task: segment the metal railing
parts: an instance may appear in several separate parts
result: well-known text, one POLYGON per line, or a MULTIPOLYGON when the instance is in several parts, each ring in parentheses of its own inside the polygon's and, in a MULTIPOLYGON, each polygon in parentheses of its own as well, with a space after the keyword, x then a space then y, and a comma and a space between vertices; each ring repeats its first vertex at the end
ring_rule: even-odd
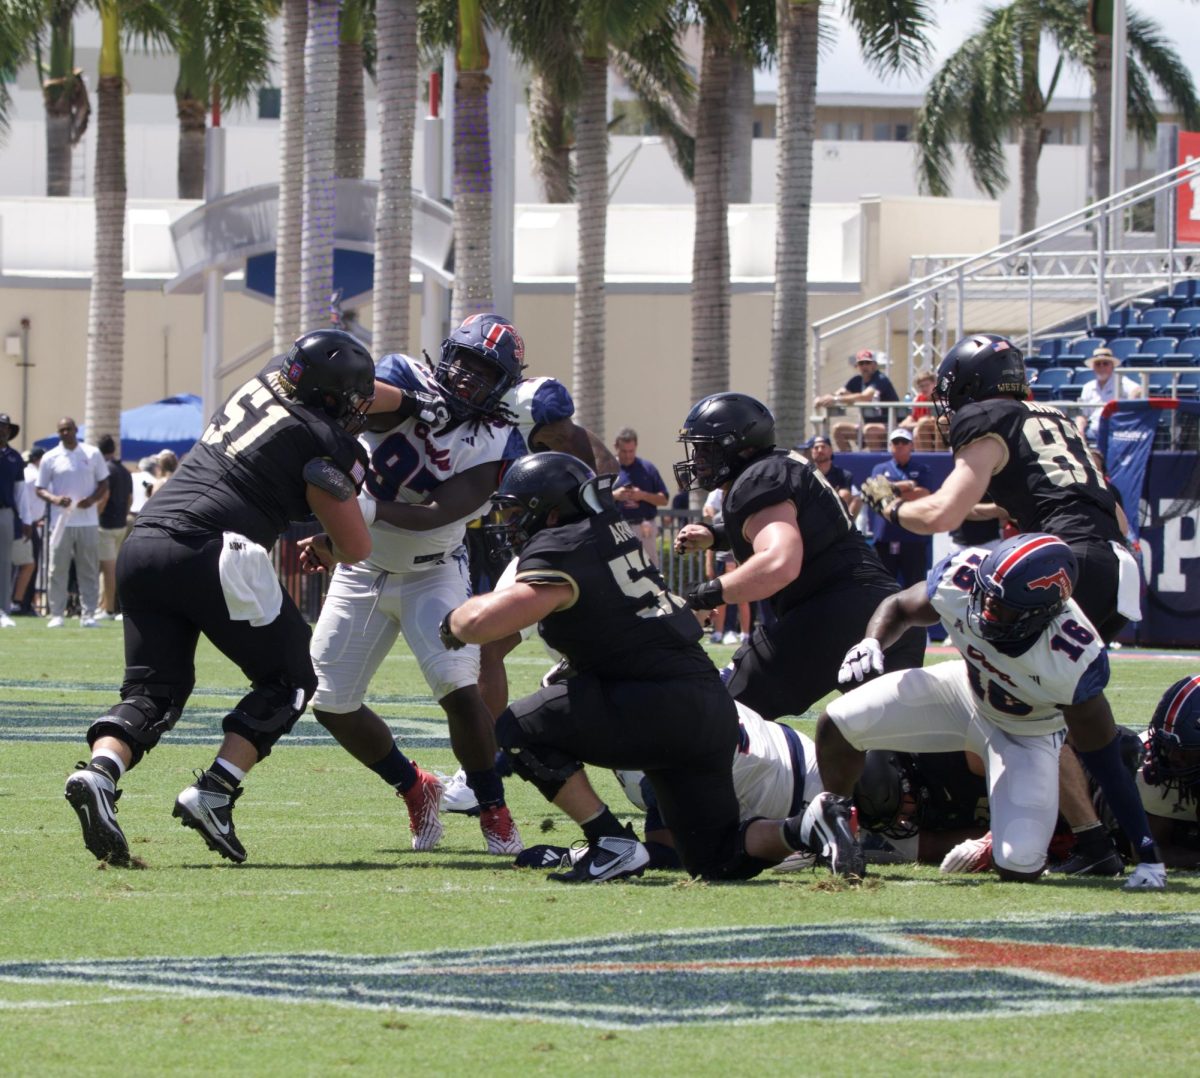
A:
POLYGON ((898 387, 909 382, 914 367, 932 365, 967 328, 997 329, 1031 342, 1041 328, 1091 315, 1105 321, 1112 305, 1153 287, 1172 287, 1176 279, 1200 271, 1200 252, 1175 248, 1173 239, 1177 187, 1200 174, 1200 159, 1172 167, 1135 185, 977 255, 934 255, 915 257, 911 263, 913 281, 812 324, 811 398, 815 400, 833 348, 850 356, 861 347, 890 348, 894 333, 907 334, 906 356, 889 367, 889 376, 898 387), (1106 240, 1113 222, 1124 220, 1125 210, 1152 197, 1167 200, 1168 247, 1152 249, 1112 249, 1106 240))

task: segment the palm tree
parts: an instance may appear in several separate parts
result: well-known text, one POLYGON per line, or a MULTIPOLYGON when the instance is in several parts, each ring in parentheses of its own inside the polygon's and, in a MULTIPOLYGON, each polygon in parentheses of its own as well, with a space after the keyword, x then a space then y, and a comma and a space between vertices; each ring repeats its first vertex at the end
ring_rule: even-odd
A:
MULTIPOLYGON (((933 79, 919 118, 916 132, 921 186, 936 196, 948 194, 952 160, 951 141, 962 140, 969 169, 977 185, 994 198, 1008 185, 1002 145, 1010 127, 1017 125, 1020 151, 1020 232, 1034 229, 1038 204, 1037 165, 1043 139, 1042 118, 1067 60, 1093 72, 1098 44, 1088 24, 1086 0, 1014 0, 1009 5, 988 12, 980 29, 952 55, 933 79), (1053 40, 1059 53, 1049 85, 1044 94, 1038 82, 1038 59, 1043 32, 1053 40)), ((1157 116, 1150 84, 1156 83, 1190 124, 1200 119, 1200 107, 1188 69, 1152 21, 1130 11, 1127 106, 1132 125, 1144 138, 1153 137, 1157 116)), ((1105 179, 1095 190, 1107 191, 1107 152, 1096 151, 1094 169, 1103 163, 1105 179)), ((1093 136, 1107 141, 1108 123, 1093 136)), ((1102 60, 1099 73, 1101 79, 1110 78, 1102 60)))
POLYGON ((43 18, 42 0, 7 0, 0 8, 0 138, 8 132, 8 116, 11 107, 10 82, 15 81, 16 72, 27 59, 31 45, 35 40, 43 18))
POLYGON ((301 329, 305 330, 328 323, 330 298, 333 288, 333 246, 336 211, 336 193, 334 173, 338 69, 337 65, 339 0, 308 0, 308 17, 304 56, 305 94, 304 121, 303 216, 301 238, 301 329))
POLYGON ((341 14, 338 53, 337 129, 334 172, 338 178, 361 179, 364 172, 366 139, 366 120, 363 75, 364 71, 366 27, 369 17, 368 0, 345 0, 341 14))
POLYGON ((94 442, 105 432, 119 432, 124 352, 124 278, 123 249, 126 197, 124 106, 125 86, 122 49, 122 22, 143 38, 159 42, 170 41, 171 28, 161 8, 138 0, 97 0, 101 21, 101 41, 97 95, 97 138, 94 200, 95 244, 89 304, 85 402, 85 422, 90 440, 94 442))
POLYGON ((199 199, 205 195, 205 136, 210 106, 219 117, 219 109, 248 102, 256 88, 266 83, 271 61, 268 20, 278 5, 257 0, 168 0, 167 6, 176 21, 179 68, 175 89, 179 134, 177 169, 177 197, 199 199))
POLYGON ((275 296, 273 333, 275 354, 285 353, 301 331, 301 277, 300 264, 303 209, 304 128, 305 106, 304 63, 308 15, 307 0, 283 0, 283 17, 280 74, 281 111, 280 116, 280 174, 276 231, 275 296))
POLYGON ((412 211, 411 182, 414 124, 417 93, 417 0, 376 0, 377 80, 381 167, 377 207, 373 308, 373 345, 376 355, 408 350, 412 211))
POLYGON ((46 121, 47 195, 53 197, 70 196, 72 166, 72 152, 86 131, 90 114, 90 104, 82 72, 75 67, 74 46, 74 17, 82 0, 50 0, 45 8, 49 29, 48 63, 44 72, 40 72, 46 121))
MULTIPOLYGON (((779 88, 777 111, 776 236, 775 283, 769 399, 776 416, 780 444, 791 444, 803 434, 806 413, 807 345, 807 272, 816 86, 820 27, 820 0, 778 0, 779 88)), ((928 55, 927 29, 932 23, 929 0, 843 0, 842 7, 856 33, 866 63, 880 73, 915 71, 928 55)))

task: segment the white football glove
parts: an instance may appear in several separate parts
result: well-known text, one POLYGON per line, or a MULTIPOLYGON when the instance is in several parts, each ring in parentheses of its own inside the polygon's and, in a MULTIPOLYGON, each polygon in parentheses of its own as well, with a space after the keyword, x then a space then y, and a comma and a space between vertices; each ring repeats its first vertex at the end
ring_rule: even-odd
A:
POLYGON ((369 494, 364 490, 358 494, 357 499, 365 524, 369 527, 373 524, 376 518, 376 499, 369 494))
POLYGON ((1144 890, 1165 890, 1166 884, 1166 869, 1164 863, 1139 863, 1124 884, 1123 889, 1127 891, 1144 890))
POLYGON ((884 655, 879 641, 868 636, 848 652, 839 670, 838 677, 839 684, 847 684, 852 681, 860 683, 873 674, 882 674, 884 670, 884 655))
POLYGON ((984 872, 993 866, 992 851, 992 835, 990 831, 980 839, 969 839, 958 844, 945 856, 940 866, 940 872, 944 874, 984 872))

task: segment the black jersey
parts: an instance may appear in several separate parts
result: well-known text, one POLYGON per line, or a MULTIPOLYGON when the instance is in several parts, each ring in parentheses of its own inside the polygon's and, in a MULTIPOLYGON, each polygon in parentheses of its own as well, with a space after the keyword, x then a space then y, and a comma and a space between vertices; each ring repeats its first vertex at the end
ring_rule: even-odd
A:
POLYGON ((537 533, 523 549, 518 562, 517 581, 569 584, 576 593, 574 603, 542 620, 539 631, 548 645, 565 655, 577 670, 616 680, 659 680, 714 672, 712 662, 698 643, 703 630, 682 599, 669 592, 659 570, 647 562, 639 539, 617 511, 612 511, 537 533))
POLYGON ((1112 490, 1092 461, 1088 448, 1070 420, 1058 410, 1038 403, 1001 398, 969 403, 954 414, 950 431, 950 448, 955 452, 982 438, 994 438, 1006 447, 1003 462, 988 484, 991 497, 1015 519, 1020 530, 1052 533, 1070 544, 1092 541, 1122 541, 1112 490))
POLYGON ((746 520, 761 509, 789 500, 795 505, 799 529, 803 540, 803 565, 800 574, 771 598, 772 607, 779 617, 813 594, 850 586, 881 585, 895 591, 895 582, 854 527, 844 502, 820 471, 796 454, 777 450, 754 461, 735 478, 723 502, 723 521, 732 551, 741 564, 752 556, 753 548, 743 531, 746 520))
POLYGON ((290 522, 310 517, 303 468, 313 458, 328 458, 360 488, 366 473, 367 455, 358 442, 324 414, 290 401, 275 389, 274 375, 283 357, 276 357, 265 369, 234 392, 216 413, 212 421, 171 479, 148 501, 137 517, 136 529, 153 528, 176 534, 196 534, 235 531, 270 549, 290 522))
POLYGON ((988 827, 990 820, 986 779, 970 771, 963 751, 940 753, 923 753, 910 756, 919 790, 918 797, 917 823, 921 830, 933 832, 975 827, 988 827))

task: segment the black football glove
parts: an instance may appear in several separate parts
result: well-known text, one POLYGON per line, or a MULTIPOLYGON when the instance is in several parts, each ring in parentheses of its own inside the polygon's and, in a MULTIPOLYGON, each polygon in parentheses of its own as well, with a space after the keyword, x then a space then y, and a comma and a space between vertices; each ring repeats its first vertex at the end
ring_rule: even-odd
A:
POLYGON ((691 589, 686 596, 686 603, 692 610, 712 610, 724 604, 723 585, 720 577, 705 582, 691 589))

